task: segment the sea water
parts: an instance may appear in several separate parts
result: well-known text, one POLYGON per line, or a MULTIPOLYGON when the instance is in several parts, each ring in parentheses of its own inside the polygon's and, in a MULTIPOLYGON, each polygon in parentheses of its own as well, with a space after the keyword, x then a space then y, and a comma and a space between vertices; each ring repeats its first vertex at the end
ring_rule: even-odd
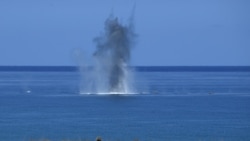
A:
POLYGON ((146 67, 133 70, 135 94, 114 95, 95 94, 91 95, 79 93, 82 87, 80 73, 67 67, 58 69, 31 67, 27 69, 20 67, 18 69, 12 68, 3 68, 0 72, 0 140, 9 141, 22 141, 46 139, 55 140, 71 139, 72 140, 95 140, 96 136, 101 136, 104 141, 127 141, 132 140, 151 141, 182 140, 250 140, 250 71, 249 67, 237 69, 237 67, 207 67, 203 68, 187 67, 157 67, 146 67))

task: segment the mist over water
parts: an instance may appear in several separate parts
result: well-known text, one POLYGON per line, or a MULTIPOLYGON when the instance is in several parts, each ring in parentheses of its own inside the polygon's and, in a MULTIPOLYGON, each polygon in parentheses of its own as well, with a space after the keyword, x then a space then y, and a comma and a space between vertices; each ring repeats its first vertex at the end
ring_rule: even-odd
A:
POLYGON ((134 29, 133 21, 133 17, 134 11, 132 14, 127 25, 120 22, 119 19, 112 14, 107 18, 104 24, 104 31, 98 36, 93 39, 96 46, 96 50, 93 54, 94 63, 94 67, 92 71, 91 78, 89 78, 85 84, 88 83, 92 86, 87 86, 88 91, 84 90, 84 93, 106 93, 123 94, 134 93, 134 89, 131 86, 132 77, 131 70, 128 68, 131 56, 131 50, 135 44, 135 40, 136 36, 134 29))

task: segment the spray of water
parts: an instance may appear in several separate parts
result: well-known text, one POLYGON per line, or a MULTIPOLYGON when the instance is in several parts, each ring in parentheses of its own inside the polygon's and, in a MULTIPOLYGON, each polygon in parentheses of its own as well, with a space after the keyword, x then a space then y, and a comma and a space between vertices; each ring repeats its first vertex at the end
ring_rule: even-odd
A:
POLYGON ((131 93, 131 88, 129 85, 130 73, 131 73, 128 67, 130 59, 131 53, 131 49, 134 45, 136 35, 134 31, 133 20, 133 13, 128 24, 129 25, 125 25, 120 22, 118 18, 111 15, 106 19, 105 24, 104 33, 94 39, 94 43, 96 44, 96 49, 93 55, 95 59, 96 63, 95 68, 95 80, 94 84, 95 90, 98 93, 131 93))

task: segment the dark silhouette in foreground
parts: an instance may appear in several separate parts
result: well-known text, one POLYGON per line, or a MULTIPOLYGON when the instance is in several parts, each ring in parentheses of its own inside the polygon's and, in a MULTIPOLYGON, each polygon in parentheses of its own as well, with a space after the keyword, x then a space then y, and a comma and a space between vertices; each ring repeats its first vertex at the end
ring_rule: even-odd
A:
POLYGON ((96 140, 97 141, 102 141, 101 137, 97 137, 96 140))

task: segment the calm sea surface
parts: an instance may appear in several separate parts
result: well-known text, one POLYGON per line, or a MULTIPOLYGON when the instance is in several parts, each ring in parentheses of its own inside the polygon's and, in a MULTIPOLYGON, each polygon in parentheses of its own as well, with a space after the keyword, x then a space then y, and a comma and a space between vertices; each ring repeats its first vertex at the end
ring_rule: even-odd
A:
POLYGON ((53 140, 71 139, 93 140, 98 136, 102 137, 104 141, 132 141, 136 139, 143 141, 188 140, 250 140, 250 67, 244 67, 143 67, 134 69, 133 74, 134 77, 133 86, 137 94, 119 95, 93 95, 81 94, 80 90, 88 84, 82 85, 82 78, 79 72, 72 68, 63 67, 59 68, 47 67, 23 67, 0 67, 0 140, 7 141, 27 141, 33 139, 39 140, 45 138, 53 140))

